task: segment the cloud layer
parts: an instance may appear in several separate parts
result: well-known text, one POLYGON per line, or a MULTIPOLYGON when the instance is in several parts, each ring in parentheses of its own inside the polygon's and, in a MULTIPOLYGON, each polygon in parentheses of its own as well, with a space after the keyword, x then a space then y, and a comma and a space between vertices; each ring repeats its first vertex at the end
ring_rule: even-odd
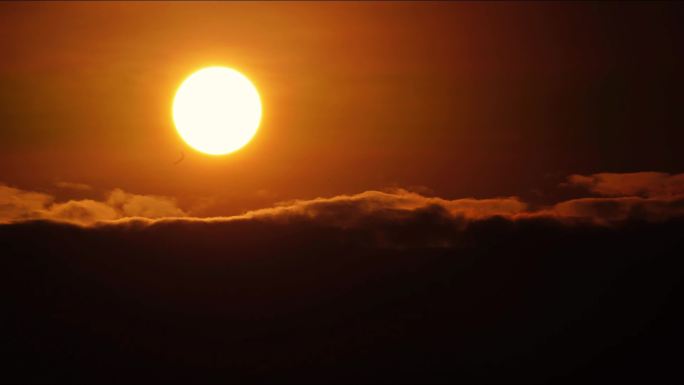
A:
POLYGON ((564 221, 588 221, 603 224, 610 224, 632 220, 661 221, 684 216, 684 174, 671 175, 657 172, 624 173, 602 173, 587 175, 571 175, 564 185, 586 190, 591 195, 559 202, 551 206, 532 209, 517 197, 448 199, 426 196, 402 189, 383 191, 368 191, 358 194, 282 202, 272 207, 251 211, 239 216, 204 218, 192 218, 169 197, 133 194, 116 188, 102 201, 84 199, 56 202, 51 195, 0 185, 0 222, 10 223, 19 221, 40 219, 70 222, 85 225, 109 221, 120 221, 133 218, 150 220, 176 218, 212 221, 256 218, 281 222, 311 220, 341 227, 351 227, 368 224, 380 220, 393 220, 400 221, 417 213, 433 212, 451 220, 480 220, 493 217, 515 218, 544 217, 564 221))
POLYGON ((588 196, 534 210, 515 197, 449 200, 400 189, 288 202, 235 217, 190 218, 169 198, 112 191, 102 200, 57 201, 50 195, 0 185, 0 252, 0 300, 3 304, 1 353, 6 359, 0 382, 144 382, 451 383, 520 383, 682 380, 678 352, 684 341, 680 308, 684 298, 681 283, 684 279, 684 219, 676 176, 571 176, 574 186, 588 190, 588 196))
MULTIPOLYGON (((53 221, 27 221, 0 225, 0 301, 3 305, 1 354, 5 359, 0 383, 178 382, 267 383, 504 383, 682 381, 678 351, 684 342, 681 312, 684 271, 683 219, 633 223, 601 227, 587 221, 568 223, 546 216, 492 216, 473 220, 461 215, 474 207, 471 202, 442 202, 402 192, 370 194, 300 202, 246 216, 214 219, 124 219, 87 227, 53 221)), ((488 212, 507 212, 511 206, 484 204, 488 212)), ((99 201, 103 210, 121 210, 99 201)), ((74 202, 66 206, 78 213, 74 202)))

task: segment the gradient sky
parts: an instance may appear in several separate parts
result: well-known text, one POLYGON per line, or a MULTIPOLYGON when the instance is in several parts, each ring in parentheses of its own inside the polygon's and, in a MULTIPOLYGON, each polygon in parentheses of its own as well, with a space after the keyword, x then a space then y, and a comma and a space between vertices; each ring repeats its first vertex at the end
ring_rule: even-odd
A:
POLYGON ((582 383, 683 382, 681 359, 684 292, 684 97, 684 2, 475 2, 150 2, 0 2, 0 340, 0 383, 582 383), (215 64, 234 68, 249 76, 260 92, 264 112, 260 130, 251 142, 235 153, 217 158, 194 151, 176 134, 171 109, 176 89, 193 72, 215 64))
POLYGON ((228 215, 290 199, 343 194, 397 186, 447 198, 517 196, 545 200, 539 191, 558 185, 567 175, 654 170, 673 173, 684 170, 681 90, 684 85, 684 38, 680 24, 684 8, 680 4, 612 3, 336 3, 332 2, 274 3, 9 3, 0 4, 0 182, 26 189, 47 191, 59 197, 68 194, 96 195, 114 189, 176 197, 182 206, 198 215, 228 215), (171 119, 171 100, 184 77, 207 65, 224 65, 243 71, 259 89, 265 110, 260 130, 252 142, 236 154, 216 158, 192 151, 177 135, 171 119), (65 191, 54 186, 58 182, 83 183, 94 187, 93 191, 65 191), (186 159, 174 166, 182 151, 186 159))

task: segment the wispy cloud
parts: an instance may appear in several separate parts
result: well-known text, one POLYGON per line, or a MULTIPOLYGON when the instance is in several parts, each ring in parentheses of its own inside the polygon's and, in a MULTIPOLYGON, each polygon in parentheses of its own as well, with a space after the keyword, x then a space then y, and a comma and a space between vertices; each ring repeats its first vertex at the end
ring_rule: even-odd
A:
POLYGON ((55 183, 55 186, 63 189, 74 190, 85 191, 92 190, 92 186, 88 185, 88 184, 72 182, 63 181, 59 181, 55 183))

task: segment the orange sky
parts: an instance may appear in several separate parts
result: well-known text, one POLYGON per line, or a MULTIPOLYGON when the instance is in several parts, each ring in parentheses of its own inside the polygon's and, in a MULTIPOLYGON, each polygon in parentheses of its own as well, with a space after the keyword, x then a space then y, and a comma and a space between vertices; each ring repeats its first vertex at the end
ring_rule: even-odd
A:
POLYGON ((640 6, 461 3, 314 3, 96 3, 5 3, 0 6, 0 174, 2 183, 62 195, 55 182, 85 183, 96 188, 85 195, 118 188, 139 193, 173 196, 197 215, 229 215, 287 199, 334 195, 390 187, 413 188, 447 197, 520 195, 574 173, 651 170, 677 172, 684 168, 684 159, 676 155, 682 138, 679 90, 683 84, 682 37, 675 32, 678 16, 665 6, 645 8, 640 6), (206 65, 225 65, 243 71, 258 87, 265 106, 261 129, 251 143, 235 154, 217 158, 195 153, 180 140, 173 127, 170 106, 175 90, 187 75, 206 65), (173 165, 183 151, 185 161, 173 165))

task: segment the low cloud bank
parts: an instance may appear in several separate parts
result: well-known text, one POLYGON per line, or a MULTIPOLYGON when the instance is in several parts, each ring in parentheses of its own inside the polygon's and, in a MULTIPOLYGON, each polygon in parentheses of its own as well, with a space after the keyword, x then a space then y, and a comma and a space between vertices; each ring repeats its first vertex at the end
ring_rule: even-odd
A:
MULTIPOLYGON (((681 311, 684 276, 684 219, 630 222, 624 226, 597 226, 587 220, 569 224, 549 216, 513 214, 471 220, 461 214, 482 204, 438 202, 408 193, 369 192, 356 196, 304 201, 239 217, 211 219, 122 219, 93 226, 79 226, 53 221, 26 221, 1 225, 0 300, 4 305, 0 326, 5 336, 0 351, 6 359, 0 383, 187 382, 258 383, 473 383, 624 382, 683 379, 678 352, 684 342, 681 311)), ((80 217, 78 204, 49 205, 52 215, 80 217)), ((87 211, 121 215, 119 206, 81 201, 87 211)), ((487 202, 485 208, 499 214, 511 208, 487 202)), ((46 197, 33 196, 37 208, 46 197)))
POLYGON ((444 220, 481 220, 497 216, 513 220, 522 218, 541 217, 564 221, 586 221, 601 224, 610 224, 633 220, 656 222, 684 216, 684 174, 673 175, 657 172, 638 172, 634 173, 600 173, 589 175, 570 175, 564 185, 586 190, 588 196, 559 202, 551 206, 533 209, 517 197, 447 199, 438 197, 429 197, 403 189, 384 191, 367 191, 358 194, 282 202, 272 207, 252 211, 236 216, 205 218, 191 217, 169 197, 133 194, 116 188, 102 201, 85 199, 56 202, 51 195, 0 185, 0 224, 38 219, 70 222, 82 225, 91 225, 101 222, 136 220, 142 222, 177 219, 200 221, 210 221, 256 219, 280 222, 308 220, 335 226, 346 227, 364 226, 377 221, 400 221, 420 215, 435 215, 444 220))
MULTIPOLYGON (((682 200, 672 189, 620 188, 640 195, 613 196, 597 193, 618 190, 581 182, 588 196, 533 210, 516 197, 485 199, 445 199, 399 190, 293 201, 234 217, 190 218, 169 198, 112 191, 104 199, 58 202, 50 195, 0 186, 0 215, 5 224, 0 225, 0 300, 4 306, 0 327, 7 337, 0 346, 0 354, 7 358, 0 382, 14 383, 107 382, 144 382, 451 383, 644 382, 682 380, 678 351, 684 342, 680 307, 684 297, 684 254, 682 200)), ((604 179, 586 175, 582 181, 604 179)), ((624 186, 613 177, 611 186, 624 186)))

